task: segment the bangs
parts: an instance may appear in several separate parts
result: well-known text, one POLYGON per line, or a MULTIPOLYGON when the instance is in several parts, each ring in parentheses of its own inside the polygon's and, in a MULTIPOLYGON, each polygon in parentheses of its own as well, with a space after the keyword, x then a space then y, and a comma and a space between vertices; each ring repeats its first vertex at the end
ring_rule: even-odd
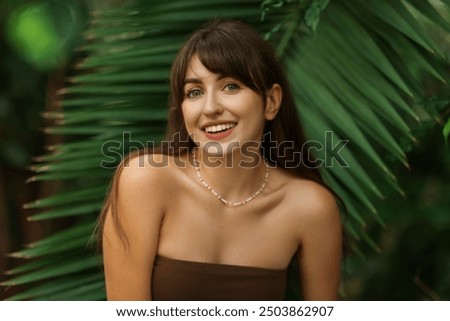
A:
POLYGON ((257 71, 253 70, 251 62, 255 62, 258 58, 255 53, 241 45, 236 39, 232 40, 217 36, 212 39, 202 39, 197 45, 193 54, 197 54, 201 63, 211 72, 227 77, 235 78, 251 89, 259 93, 263 93, 263 90, 254 76, 257 71))

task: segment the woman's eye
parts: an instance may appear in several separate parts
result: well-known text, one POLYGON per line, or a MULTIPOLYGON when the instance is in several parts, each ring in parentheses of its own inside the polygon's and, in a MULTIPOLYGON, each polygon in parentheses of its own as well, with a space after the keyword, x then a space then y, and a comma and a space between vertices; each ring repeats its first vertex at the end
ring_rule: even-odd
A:
POLYGON ((240 89, 239 85, 233 83, 225 85, 225 90, 230 91, 238 91, 236 90, 240 89))
POLYGON ((188 91, 186 95, 186 97, 191 98, 195 98, 201 95, 203 93, 198 89, 194 89, 189 91, 188 91))

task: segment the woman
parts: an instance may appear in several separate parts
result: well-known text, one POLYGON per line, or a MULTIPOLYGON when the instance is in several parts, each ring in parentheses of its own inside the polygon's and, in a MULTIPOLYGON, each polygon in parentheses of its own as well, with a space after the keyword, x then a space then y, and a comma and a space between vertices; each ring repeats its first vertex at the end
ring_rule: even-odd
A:
POLYGON ((163 144, 158 151, 142 151, 129 156, 118 168, 100 220, 107 295, 108 300, 282 300, 286 285, 286 271, 292 259, 298 260, 303 298, 307 300, 337 300, 340 271, 342 232, 338 209, 333 193, 325 186, 311 156, 300 154, 306 141, 299 122, 294 101, 281 65, 270 45, 252 28, 242 22, 218 20, 193 33, 181 49, 173 64, 171 74, 171 104, 168 135, 171 144, 163 144))

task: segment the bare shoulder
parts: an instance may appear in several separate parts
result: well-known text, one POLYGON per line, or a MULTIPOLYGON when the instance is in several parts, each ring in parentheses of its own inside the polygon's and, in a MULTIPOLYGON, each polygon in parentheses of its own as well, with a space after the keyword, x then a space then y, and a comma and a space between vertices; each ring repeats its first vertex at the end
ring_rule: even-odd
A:
POLYGON ((301 281, 302 295, 305 300, 336 300, 338 291, 340 276, 340 265, 342 253, 342 227, 339 210, 334 194, 324 186, 314 181, 297 178, 290 178, 287 184, 287 202, 290 209, 289 214, 298 243, 298 258, 301 281))
POLYGON ((130 157, 123 163, 119 178, 121 182, 137 184, 138 185, 151 183, 160 181, 167 172, 168 165, 163 165, 169 162, 169 156, 160 154, 140 154, 138 155, 134 155, 130 157))
POLYGON ((285 188, 286 194, 285 199, 285 203, 292 218, 301 225, 301 229, 303 232, 320 229, 329 227, 333 229, 335 227, 340 228, 340 216, 339 209, 335 195, 326 187, 315 181, 289 176, 285 177, 285 188))
POLYGON ((157 206, 163 206, 167 195, 173 186, 171 186, 173 181, 172 176, 176 175, 175 165, 171 156, 159 154, 141 154, 129 158, 123 165, 118 176, 118 195, 121 199, 121 195, 138 203, 145 206, 149 203, 153 209, 157 206))
POLYGON ((294 179, 291 183, 291 198, 294 204, 295 205, 302 208, 307 209, 310 215, 319 216, 335 215, 338 210, 336 199, 333 193, 326 187, 312 180, 300 179, 294 179))
POLYGON ((169 185, 172 181, 170 178, 179 174, 180 161, 171 155, 157 154, 141 154, 139 155, 135 155, 126 160, 123 164, 119 177, 121 184, 122 182, 131 188, 138 188, 143 185, 156 185, 163 189, 169 185))

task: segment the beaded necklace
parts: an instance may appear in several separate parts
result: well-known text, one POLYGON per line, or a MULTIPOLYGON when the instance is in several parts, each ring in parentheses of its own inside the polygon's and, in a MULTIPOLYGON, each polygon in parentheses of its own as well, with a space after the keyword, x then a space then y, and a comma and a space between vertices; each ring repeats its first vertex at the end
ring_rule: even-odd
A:
POLYGON ((267 184, 269 176, 269 167, 266 161, 264 159, 264 163, 266 168, 264 180, 260 188, 256 192, 246 199, 242 201, 238 202, 232 202, 225 199, 219 194, 205 181, 200 172, 199 163, 196 159, 195 152, 193 148, 192 153, 196 173, 201 183, 217 198, 227 206, 239 206, 244 205, 248 203, 254 199, 263 191, 267 184))

